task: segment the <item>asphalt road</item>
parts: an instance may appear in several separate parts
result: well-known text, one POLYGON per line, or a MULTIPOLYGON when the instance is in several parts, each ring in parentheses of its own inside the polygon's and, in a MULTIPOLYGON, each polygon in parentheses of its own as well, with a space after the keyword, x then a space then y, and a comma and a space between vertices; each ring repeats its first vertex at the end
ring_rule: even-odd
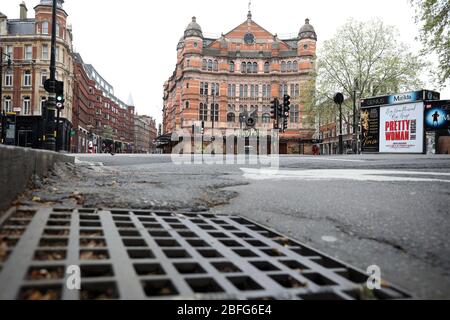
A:
POLYGON ((450 156, 397 156, 385 155, 330 157, 304 157, 288 156, 280 158, 279 170, 241 164, 223 165, 215 164, 174 164, 168 155, 77 155, 78 163, 76 167, 62 168, 41 189, 33 191, 28 197, 37 197, 43 202, 65 203, 77 199, 78 203, 87 206, 182 209, 194 211, 209 210, 219 213, 235 213, 250 218, 297 239, 330 255, 365 270, 368 266, 377 265, 382 269, 382 277, 408 290, 419 298, 450 299, 450 245, 448 238, 450 231, 450 156))

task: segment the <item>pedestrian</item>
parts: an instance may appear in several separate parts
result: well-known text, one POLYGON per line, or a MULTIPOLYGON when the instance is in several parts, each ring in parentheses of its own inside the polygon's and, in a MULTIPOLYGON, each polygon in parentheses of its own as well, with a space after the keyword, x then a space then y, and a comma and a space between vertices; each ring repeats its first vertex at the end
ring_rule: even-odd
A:
POLYGON ((93 153, 93 143, 94 142, 90 141, 88 143, 88 153, 91 154, 93 153))

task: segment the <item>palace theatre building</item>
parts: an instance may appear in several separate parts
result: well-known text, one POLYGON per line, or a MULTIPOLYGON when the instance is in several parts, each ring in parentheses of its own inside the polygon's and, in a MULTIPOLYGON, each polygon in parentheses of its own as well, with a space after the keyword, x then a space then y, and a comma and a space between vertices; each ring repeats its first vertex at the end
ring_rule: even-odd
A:
POLYGON ((281 98, 286 94, 291 95, 291 107, 288 130, 280 136, 280 154, 310 154, 312 149, 313 126, 305 121, 304 107, 301 100, 302 92, 314 80, 317 34, 307 18, 297 35, 284 40, 266 30, 253 21, 249 11, 246 21, 231 31, 216 38, 205 37, 194 16, 177 45, 177 65, 173 74, 164 86, 164 105, 162 146, 165 152, 170 152, 176 142, 169 142, 172 133, 182 130, 198 132, 200 128, 217 130, 223 136, 231 131, 236 136, 242 136, 247 133, 245 120, 249 115, 257 120, 254 132, 271 132, 273 125, 270 113, 273 97, 281 98))

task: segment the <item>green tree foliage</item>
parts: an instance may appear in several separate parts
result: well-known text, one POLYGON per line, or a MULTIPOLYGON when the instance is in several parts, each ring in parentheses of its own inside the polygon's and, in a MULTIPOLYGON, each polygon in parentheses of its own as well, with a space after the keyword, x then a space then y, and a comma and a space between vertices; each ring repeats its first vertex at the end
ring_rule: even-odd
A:
POLYGON ((407 45, 398 40, 398 36, 394 27, 386 26, 381 20, 377 19, 366 22, 361 22, 351 19, 340 28, 332 39, 325 41, 319 53, 318 63, 317 86, 314 103, 309 104, 309 109, 314 108, 316 114, 321 113, 326 117, 334 119, 336 111, 333 101, 333 97, 336 92, 342 92, 346 98, 343 106, 344 120, 349 122, 353 103, 353 90, 357 87, 357 99, 373 96, 419 89, 423 85, 419 78, 426 65, 419 56, 411 52, 407 45))
POLYGON ((438 72, 438 81, 442 86, 450 80, 450 0, 411 0, 412 5, 416 8, 416 22, 421 25, 420 35, 420 39, 424 47, 424 51, 427 53, 435 52, 438 56, 439 61, 438 72))

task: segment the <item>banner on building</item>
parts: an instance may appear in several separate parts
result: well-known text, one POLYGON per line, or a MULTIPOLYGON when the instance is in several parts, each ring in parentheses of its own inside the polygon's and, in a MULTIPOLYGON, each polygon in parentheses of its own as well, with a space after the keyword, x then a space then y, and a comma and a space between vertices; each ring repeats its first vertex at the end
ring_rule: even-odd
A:
POLYGON ((427 103, 425 105, 425 125, 426 131, 433 131, 450 130, 450 100, 446 101, 439 101, 427 103))
POLYGON ((380 107, 380 146, 379 151, 382 153, 424 153, 424 102, 416 103, 380 107))
POLYGON ((440 93, 434 91, 424 90, 416 91, 386 96, 375 97, 371 98, 361 99, 361 107, 368 107, 388 105, 402 104, 423 101, 427 101, 440 100, 440 93))
POLYGON ((362 136, 362 152, 379 152, 380 140, 379 142, 380 134, 380 107, 374 107, 372 108, 367 108, 362 110, 361 114, 362 136))

